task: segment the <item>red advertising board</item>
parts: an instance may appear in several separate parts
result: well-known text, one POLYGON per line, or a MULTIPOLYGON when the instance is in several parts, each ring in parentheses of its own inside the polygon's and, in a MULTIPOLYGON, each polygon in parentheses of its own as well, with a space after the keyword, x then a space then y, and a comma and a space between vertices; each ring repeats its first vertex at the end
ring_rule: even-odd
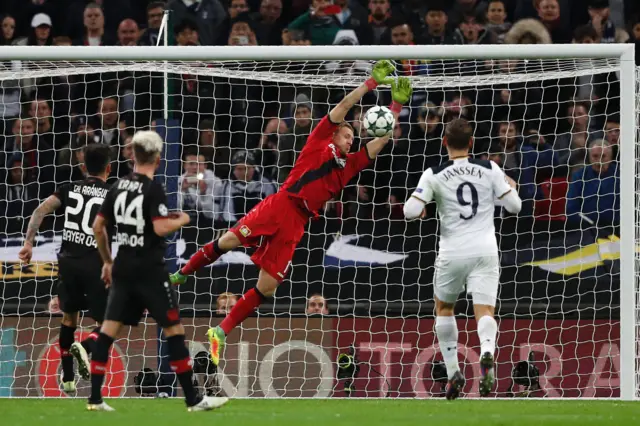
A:
MULTIPOLYGON (((431 365, 440 357, 431 319, 261 318, 249 318, 229 336, 221 369, 221 385, 223 392, 231 396, 268 397, 319 397, 344 396, 341 383, 337 383, 335 361, 338 354, 354 343, 361 365, 353 397, 439 397, 441 387, 431 379, 431 365)), ((543 390, 535 396, 561 397, 619 397, 619 326, 617 322, 601 320, 504 320, 499 322, 496 396, 507 396, 512 366, 534 350, 543 390)), ((6 359, 0 373, 0 390, 2 395, 25 396, 61 396, 58 386, 59 366, 56 340, 59 318, 14 319, 3 319, 0 329, 3 336, 0 354, 6 359)), ((142 323, 140 327, 126 330, 114 346, 105 393, 111 396, 135 396, 132 377, 144 367, 157 368, 156 326, 152 323, 142 323)), ((459 355, 467 381, 466 396, 477 396, 479 372, 479 346, 474 320, 459 320, 459 355)), ((184 319, 191 354, 207 350, 205 333, 210 324, 208 318, 184 319)), ((89 383, 80 381, 80 397, 88 393, 89 383)))
MULTIPOLYGON (((562 397, 619 397, 619 323, 603 320, 501 320, 499 324, 499 335, 497 343, 497 383, 495 396, 505 397, 511 381, 511 370, 517 361, 526 360, 530 351, 534 351, 540 373, 540 384, 544 390, 533 396, 562 397)), ((434 319, 362 319, 337 319, 338 346, 344 350, 351 344, 355 344, 361 363, 361 370, 355 383, 356 391, 352 396, 381 397, 387 395, 393 397, 428 397, 440 394, 441 386, 431 381, 431 366, 434 360, 441 359, 434 330, 434 319)), ((479 342, 475 327, 475 320, 458 320, 459 336, 459 360, 467 381, 465 392, 470 396, 478 396, 479 362, 479 342)))

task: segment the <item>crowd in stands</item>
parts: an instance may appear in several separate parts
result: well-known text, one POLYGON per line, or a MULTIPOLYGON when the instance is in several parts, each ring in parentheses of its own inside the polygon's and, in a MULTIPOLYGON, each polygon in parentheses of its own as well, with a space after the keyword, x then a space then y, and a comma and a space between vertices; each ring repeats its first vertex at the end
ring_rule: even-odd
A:
MULTIPOLYGON (((171 10, 171 36, 179 46, 208 45, 337 45, 380 45, 627 43, 640 41, 640 2, 629 0, 172 0, 166 2, 145 0, 5 0, 0 3, 0 45, 33 46, 155 46, 165 10, 171 10)), ((444 125, 454 117, 467 117, 475 127, 473 155, 498 162, 517 183, 526 208, 520 214, 542 220, 589 220, 596 224, 617 225, 619 214, 619 77, 615 72, 577 77, 451 90, 417 90, 395 127, 393 140, 370 169, 348 188, 340 199, 326 204, 325 215, 330 218, 403 219, 401 206, 424 170, 447 159, 442 137, 444 125), (549 195, 561 187, 561 205, 549 195)), ((317 121, 345 94, 345 89, 298 87, 182 73, 171 77, 176 95, 172 99, 174 117, 180 121, 183 163, 178 185, 180 206, 202 221, 234 223, 283 182, 317 121)), ((112 179, 132 172, 132 154, 128 143, 135 130, 151 127, 162 117, 163 78, 152 73, 118 71, 93 74, 0 80, 0 217, 0 233, 22 233, 32 210, 60 184, 82 177, 82 147, 89 143, 105 143, 113 147, 112 179)), ((531 71, 523 61, 479 61, 455 63, 410 59, 396 63, 399 75, 418 75, 531 71)), ((367 141, 361 120, 369 106, 389 102, 387 92, 368 95, 349 117, 356 131, 356 147, 367 141)), ((300 68, 302 72, 363 75, 363 80, 372 65, 366 61, 326 62, 321 70, 300 68)), ((9 61, 0 63, 0 69, 18 70, 27 63, 9 61)))

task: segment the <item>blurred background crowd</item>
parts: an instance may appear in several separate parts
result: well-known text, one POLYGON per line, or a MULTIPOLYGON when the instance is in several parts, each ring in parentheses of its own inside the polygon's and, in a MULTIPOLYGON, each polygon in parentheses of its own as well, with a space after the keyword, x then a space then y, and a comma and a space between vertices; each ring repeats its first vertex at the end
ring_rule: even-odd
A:
MULTIPOLYGON (((171 41, 179 46, 200 45, 379 45, 632 43, 640 40, 640 2, 629 0, 171 0, 166 2, 142 0, 5 0, 0 3, 0 45, 155 46, 164 11, 171 10, 171 41)), ((576 77, 446 90, 418 89, 396 125, 393 140, 372 167, 351 184, 340 198, 325 205, 325 218, 342 220, 402 220, 402 204, 425 168, 437 165, 446 158, 442 142, 443 126, 454 117, 467 117, 475 126, 473 155, 497 162, 517 181, 525 206, 520 216, 528 228, 534 222, 590 221, 601 226, 617 226, 619 209, 619 77, 616 72, 576 77)), ((172 113, 180 122, 183 161, 178 190, 179 205, 194 216, 199 226, 235 222, 283 182, 315 124, 350 88, 307 87, 204 75, 173 74, 172 113)), ((82 147, 91 142, 113 146, 113 179, 132 171, 132 153, 128 143, 135 130, 152 127, 162 116, 163 78, 153 73, 122 72, 0 80, 0 181, 0 234, 22 233, 33 209, 62 182, 81 178, 82 147)), ((412 59, 397 62, 398 75, 478 74, 532 72, 523 61, 471 61, 441 62, 412 59)), ((291 63, 289 71, 367 76, 370 62, 326 62, 313 68, 291 63)), ((348 116, 356 131, 357 147, 368 140, 361 121, 368 107, 390 101, 387 91, 369 94, 348 116)), ((0 66, 10 70, 28 69, 29 63, 5 60, 0 66)))

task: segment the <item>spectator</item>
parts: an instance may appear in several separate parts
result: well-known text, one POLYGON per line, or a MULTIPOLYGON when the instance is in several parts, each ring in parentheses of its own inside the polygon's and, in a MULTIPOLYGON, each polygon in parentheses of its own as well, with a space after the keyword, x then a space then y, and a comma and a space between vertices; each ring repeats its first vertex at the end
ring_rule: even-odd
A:
POLYGON ((216 315, 227 315, 235 305, 238 301, 238 297, 234 294, 230 292, 224 292, 217 297, 216 304, 216 315))
POLYGON ((118 147, 121 145, 120 129, 120 117, 118 107, 118 98, 114 96, 101 99, 98 105, 98 115, 97 115, 94 128, 102 143, 105 143, 111 146, 118 147))
MULTIPOLYGON (((36 132, 39 140, 56 149, 59 149, 68 145, 69 142, 68 133, 64 131, 60 128, 56 129, 53 128, 54 122, 51 107, 48 100, 40 98, 38 98, 29 103, 29 116, 35 119, 37 124, 36 132)), ((62 120, 56 120, 55 123, 60 123, 62 120)))
POLYGON ((10 15, 6 15, 0 19, 1 36, 0 41, 0 45, 11 45, 14 39, 15 35, 16 23, 14 18, 10 15))
POLYGON ((373 45, 389 44, 388 40, 384 39, 388 38, 389 26, 389 21, 391 17, 391 9, 389 0, 369 0, 369 9, 370 13, 369 18, 369 23, 373 32, 373 45))
MULTIPOLYGON (((325 61, 325 69, 330 73, 338 74, 363 76, 371 74, 372 64, 368 61, 358 60, 352 61, 342 60, 340 61, 325 61)), ((337 32, 335 41, 332 43, 337 46, 355 46, 359 45, 358 37, 353 29, 344 29, 337 32)), ((345 92, 339 92, 337 96, 342 97, 345 92)))
POLYGON ((638 16, 631 20, 630 19, 629 28, 629 33, 632 39, 636 41, 636 42, 640 41, 640 16, 638 16))
POLYGON ((241 14, 249 12, 249 7, 246 0, 231 0, 229 4, 228 11, 229 19, 233 20, 241 14))
POLYGON ((132 19, 124 19, 118 27, 117 34, 118 41, 117 45, 122 46, 136 46, 140 37, 140 32, 137 23, 132 19))
POLYGON ((338 8, 331 5, 329 0, 312 0, 310 9, 290 23, 283 38, 283 44, 290 44, 294 41, 308 39, 312 45, 331 45, 335 39, 336 34, 340 29, 336 15, 339 11, 338 8))
POLYGON ((294 114, 295 119, 290 133, 279 136, 279 165, 278 163, 279 174, 278 181, 284 182, 295 162, 298 155, 304 146, 311 131, 313 122, 312 115, 312 105, 307 95, 302 93, 297 96, 294 114))
POLYGON ((421 31, 421 36, 422 44, 434 45, 447 44, 459 44, 462 42, 457 36, 450 33, 447 28, 448 18, 444 4, 444 2, 436 1, 428 7, 424 20, 426 26, 421 31))
POLYGON ((570 28, 566 28, 562 23, 560 17, 560 6, 557 0, 534 0, 534 3, 540 22, 546 27, 550 34, 553 43, 558 44, 570 43, 572 39, 572 34, 570 28))
POLYGON ((555 152, 555 164, 564 168, 564 173, 572 174, 576 168, 582 168, 587 161, 587 154, 586 147, 595 140, 602 139, 604 136, 602 132, 593 130, 588 107, 585 103, 576 102, 569 105, 566 110, 566 122, 568 126, 568 131, 557 134, 553 147, 555 152))
POLYGON ((128 135, 124 142, 121 153, 122 161, 121 167, 124 167, 126 170, 126 175, 133 173, 134 169, 134 154, 132 141, 133 137, 128 135))
POLYGON ((252 18, 255 23, 254 27, 255 29, 257 40, 259 45, 279 45, 282 43, 281 34, 285 26, 283 21, 281 18, 283 5, 282 4, 282 0, 261 0, 259 12, 252 15, 252 18))
POLYGON ((407 151, 408 159, 408 175, 407 187, 412 188, 416 188, 423 171, 431 167, 435 167, 441 164, 446 157, 446 149, 442 143, 443 128, 439 109, 432 103, 428 103, 418 109, 417 124, 413 124, 409 134, 407 151))
POLYGON ((414 45, 414 36, 413 32, 411 28, 406 21, 402 20, 393 20, 389 23, 389 27, 392 45, 414 45))
POLYGON ((200 44, 199 37, 198 27, 195 21, 190 19, 186 19, 178 23, 174 28, 174 32, 177 46, 195 46, 200 44))
POLYGON ((277 191, 276 184, 261 175, 260 171, 256 167, 255 157, 247 151, 243 150, 235 153, 232 159, 233 166, 232 177, 218 186, 217 197, 220 207, 220 214, 219 219, 229 223, 234 223, 245 215, 263 199, 277 191))
POLYGON ((84 137, 78 137, 73 140, 70 147, 70 158, 68 155, 65 163, 57 168, 57 177, 56 181, 59 183, 76 181, 84 179, 85 173, 82 167, 84 160, 84 149, 90 140, 85 133, 84 137))
POLYGON ((533 201, 536 196, 536 171, 541 168, 551 167, 552 163, 552 155, 551 150, 546 150, 540 153, 531 146, 523 141, 522 137, 518 135, 518 125, 514 122, 505 121, 498 124, 497 128, 498 132, 497 137, 499 143, 504 153, 504 169, 506 173, 517 178, 518 188, 519 195, 523 201, 523 209, 520 214, 524 216, 531 215, 533 209, 533 201))
POLYGON ((452 25, 457 27, 463 20, 465 16, 484 16, 486 12, 486 5, 484 0, 454 0, 455 2, 452 10, 448 14, 452 25))
POLYGON ((186 19, 194 22, 199 38, 199 42, 203 45, 214 45, 222 34, 220 30, 224 30, 223 23, 226 17, 226 13, 219 0, 171 0, 166 8, 172 11, 174 22, 181 22, 186 19))
POLYGON ((206 119, 201 121, 199 125, 198 148, 198 153, 204 156, 208 168, 213 170, 216 175, 222 179, 229 179, 231 158, 230 149, 226 146, 222 146, 217 137, 214 126, 214 120, 206 119))
POLYGON ((610 18, 609 0, 590 0, 589 3, 588 12, 591 19, 590 23, 596 31, 599 37, 601 43, 626 43, 630 38, 628 33, 622 28, 617 28, 613 21, 610 18))
POLYGON ((507 44, 551 44, 552 42, 551 36, 548 30, 541 22, 534 19, 522 19, 514 24, 505 36, 504 43, 507 44))
POLYGON ((493 0, 489 2, 487 9, 486 16, 487 24, 486 29, 496 34, 498 44, 499 43, 503 43, 506 34, 512 26, 512 23, 507 21, 507 17, 505 0, 493 0))
POLYGON ((147 7, 147 28, 142 33, 139 40, 139 45, 150 46, 156 46, 159 35, 159 31, 165 11, 165 2, 153 1, 147 7))
POLYGON ((484 23, 484 18, 476 17, 475 15, 465 14, 460 19, 456 32, 458 36, 457 39, 462 40, 463 44, 495 44, 497 41, 496 36, 485 28, 484 23))
POLYGON ((0 232, 8 234, 14 234, 23 232, 32 213, 38 205, 38 183, 33 177, 32 173, 25 172, 24 158, 22 153, 17 152, 10 156, 6 164, 8 172, 6 182, 0 185, 0 232))
POLYGON ((619 205, 620 183, 618 165, 613 159, 613 153, 610 144, 603 140, 597 140, 589 145, 589 154, 590 164, 572 174, 567 196, 567 215, 569 220, 576 222, 581 221, 580 214, 584 215, 598 227, 607 226, 617 226, 619 222, 619 205))
POLYGON ((207 169, 204 155, 198 153, 198 149, 190 149, 184 156, 184 171, 183 175, 179 177, 178 184, 180 191, 178 194, 178 202, 179 208, 195 218, 201 215, 205 218, 213 221, 214 215, 216 211, 214 204, 214 194, 221 183, 221 181, 211 170, 207 169))
POLYGON ((334 0, 334 4, 340 7, 341 11, 335 15, 342 30, 353 30, 356 36, 357 44, 370 45, 373 43, 373 32, 368 22, 368 11, 357 2, 346 0, 334 0))
POLYGON ((20 154, 23 156, 20 162, 23 170, 23 180, 30 182, 41 182, 39 197, 45 198, 53 192, 54 186, 54 152, 52 148, 43 141, 39 142, 36 132, 35 120, 31 118, 22 118, 14 121, 12 129, 13 135, 7 139, 4 151, 6 158, 11 157, 12 154, 20 154))
POLYGON ((617 148, 619 144, 620 130, 620 120, 618 115, 616 115, 607 117, 604 130, 605 130, 605 138, 613 148, 617 148))
POLYGON ((34 15, 31 21, 31 25, 32 31, 27 38, 16 39, 13 44, 16 45, 43 46, 51 46, 53 43, 53 39, 51 30, 52 24, 51 18, 47 14, 39 13, 34 15))
POLYGON ((306 310, 306 315, 328 315, 329 313, 326 301, 324 297, 320 294, 315 293, 308 298, 306 310))
POLYGON ((97 3, 89 3, 85 8, 83 13, 84 33, 83 37, 74 41, 74 45, 95 46, 112 45, 116 43, 113 36, 105 31, 105 22, 103 10, 97 3))
POLYGON ((258 44, 255 32, 252 26, 253 24, 248 14, 244 13, 235 18, 232 22, 228 40, 228 46, 257 46, 258 44))
POLYGON ((282 135, 286 135, 288 131, 285 121, 278 118, 273 118, 268 120, 263 130, 260 142, 260 146, 262 151, 262 159, 261 163, 265 176, 273 180, 277 180, 281 184, 284 180, 280 181, 278 175, 281 171, 278 169, 279 157, 280 153, 278 148, 280 144, 279 140, 282 135))

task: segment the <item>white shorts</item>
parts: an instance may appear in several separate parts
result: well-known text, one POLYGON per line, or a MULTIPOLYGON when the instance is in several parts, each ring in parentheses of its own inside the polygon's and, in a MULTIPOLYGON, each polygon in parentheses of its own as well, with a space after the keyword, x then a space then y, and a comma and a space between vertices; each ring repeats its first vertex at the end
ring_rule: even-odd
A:
POLYGON ((445 259, 436 259, 434 282, 434 293, 439 300, 446 303, 455 303, 466 287, 467 293, 471 293, 474 305, 484 305, 495 306, 497 295, 500 275, 499 260, 498 256, 485 256, 480 257, 445 259))

